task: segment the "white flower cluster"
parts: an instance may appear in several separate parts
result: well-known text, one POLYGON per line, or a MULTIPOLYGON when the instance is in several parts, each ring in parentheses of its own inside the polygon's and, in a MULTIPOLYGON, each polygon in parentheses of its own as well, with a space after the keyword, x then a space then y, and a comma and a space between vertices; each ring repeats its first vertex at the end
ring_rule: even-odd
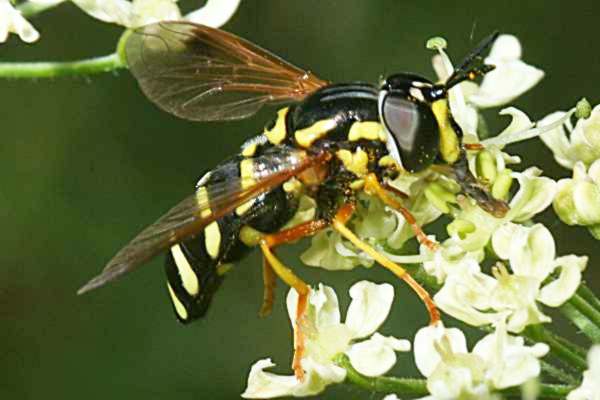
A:
POLYGON ((464 334, 459 329, 453 328, 447 329, 439 322, 437 325, 423 328, 416 334, 414 344, 415 362, 421 374, 427 377, 427 387, 430 395, 420 400, 471 400, 492 398, 493 392, 522 384, 537 377, 541 370, 539 359, 550 350, 546 344, 538 343, 533 346, 525 346, 523 338, 508 335, 502 322, 497 326, 495 331, 478 341, 471 352, 468 351, 464 334))
MULTIPOLYGON (((113 23, 129 28, 133 28, 164 20, 176 20, 183 19, 193 22, 213 27, 219 27, 223 25, 233 16, 241 0, 208 0, 203 7, 183 16, 175 0, 71 0, 83 11, 94 18, 104 22, 113 23)), ((12 6, 9 0, 0 0, 0 42, 6 41, 9 32, 17 34, 25 42, 35 42, 40 36, 36 29, 12 6)), ((42 5, 57 4, 66 0, 29 0, 30 3, 42 5)))
MULTIPOLYGON (((281 376, 264 370, 274 366, 270 359, 259 360, 251 368, 246 391, 241 396, 247 398, 270 398, 286 396, 304 396, 315 395, 323 391, 327 385, 342 382, 346 377, 346 370, 335 363, 336 356, 346 354, 354 369, 363 375, 370 377, 381 376, 391 369, 396 362, 396 351, 410 352, 410 342, 374 332, 382 325, 389 313, 394 296, 393 289, 389 284, 376 284, 362 280, 351 287, 350 294, 352 299, 345 321, 341 322, 337 297, 332 288, 322 285, 309 296, 309 310, 302 328, 307 335, 306 348, 302 363, 306 375, 303 381, 297 380, 295 376, 281 376)), ((548 351, 548 346, 541 343, 526 347, 522 338, 508 335, 504 323, 499 323, 495 331, 481 339, 469 353, 464 334, 457 328, 447 329, 440 323, 420 329, 414 338, 414 356, 416 365, 420 372, 427 380, 427 388, 430 394, 422 400, 453 399, 476 399, 489 398, 495 391, 520 385, 540 374, 540 360, 548 351)), ((288 296, 288 313, 293 327, 297 294, 292 289, 288 296)))
MULTIPOLYGON (((306 318, 301 325, 306 338, 305 352, 301 362, 306 376, 301 382, 294 376, 283 376, 263 371, 275 365, 268 359, 260 360, 253 365, 248 380, 248 387, 241 397, 250 398, 269 398, 285 396, 306 396, 318 394, 329 384, 343 382, 346 376, 346 370, 335 364, 334 357, 345 353, 356 370, 367 376, 378 376, 386 373, 396 362, 396 351, 409 351, 411 346, 409 341, 381 335, 375 332, 389 315, 394 295, 393 287, 388 284, 376 284, 364 280, 353 285, 350 290, 351 302, 344 322, 342 324, 336 292, 329 286, 319 285, 318 290, 312 290, 309 296, 306 318), (369 338, 359 342, 355 340, 369 338)), ((298 295, 292 288, 287 296, 287 306, 292 326, 295 326, 296 307, 298 295)))

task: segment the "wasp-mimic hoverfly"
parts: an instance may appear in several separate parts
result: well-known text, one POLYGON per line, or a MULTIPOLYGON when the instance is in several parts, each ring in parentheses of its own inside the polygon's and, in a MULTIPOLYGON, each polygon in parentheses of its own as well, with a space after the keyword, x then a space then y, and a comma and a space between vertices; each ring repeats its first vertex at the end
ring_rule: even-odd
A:
MULTIPOLYGON (((498 35, 489 36, 465 60, 445 83, 436 84, 416 74, 400 73, 389 76, 378 86, 365 83, 332 84, 281 59, 256 45, 227 32, 187 22, 177 21, 151 24, 131 32, 125 43, 127 64, 147 97, 161 108, 181 118, 197 121, 224 121, 249 117, 266 105, 287 103, 266 126, 263 133, 247 141, 239 154, 221 163, 201 178, 192 194, 139 234, 110 260, 104 270, 78 291, 83 293, 103 285, 138 267, 158 254, 166 251, 167 286, 178 320, 188 322, 203 316, 229 265, 240 260, 252 247, 260 246, 264 256, 263 270, 265 286, 262 314, 268 313, 272 306, 275 275, 299 292, 298 322, 305 311, 309 287, 276 257, 271 248, 331 227, 409 284, 426 303, 432 323, 440 317, 429 295, 401 268, 354 235, 345 225, 352 213, 357 194, 365 192, 401 212, 413 228, 420 242, 435 248, 398 199, 404 195, 387 183, 400 174, 417 172, 435 164, 446 165, 464 192, 493 215, 504 215, 507 210, 506 203, 493 198, 468 170, 461 130, 452 117, 447 101, 448 90, 458 83, 484 74, 494 67, 483 63, 482 54, 498 35), (297 211, 300 192, 316 200, 315 220, 282 229, 297 211)), ((295 328, 295 353, 293 366, 297 376, 301 378, 302 330, 299 324, 295 328)))

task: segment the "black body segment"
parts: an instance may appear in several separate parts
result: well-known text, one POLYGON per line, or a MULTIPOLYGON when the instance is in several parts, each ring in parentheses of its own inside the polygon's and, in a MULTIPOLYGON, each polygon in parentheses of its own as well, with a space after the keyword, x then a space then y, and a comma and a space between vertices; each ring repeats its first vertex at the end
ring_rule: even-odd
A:
MULTIPOLYGON (((240 230, 246 225, 261 232, 268 233, 277 232, 294 214, 298 206, 297 198, 288 194, 280 186, 249 201, 232 212, 207 225, 202 231, 192 238, 171 247, 165 261, 168 289, 176 315, 181 322, 187 323, 204 316, 208 309, 214 294, 224 279, 224 275, 232 264, 242 259, 251 249, 240 240, 240 230)), ((277 163, 278 157, 264 157, 274 148, 269 144, 258 144, 253 157, 235 156, 217 166, 214 170, 206 174, 199 182, 195 191, 207 196, 208 200, 219 197, 223 181, 244 185, 247 181, 239 178, 244 174, 243 168, 248 168, 256 174, 260 170, 275 170, 278 166, 267 162, 277 163)))

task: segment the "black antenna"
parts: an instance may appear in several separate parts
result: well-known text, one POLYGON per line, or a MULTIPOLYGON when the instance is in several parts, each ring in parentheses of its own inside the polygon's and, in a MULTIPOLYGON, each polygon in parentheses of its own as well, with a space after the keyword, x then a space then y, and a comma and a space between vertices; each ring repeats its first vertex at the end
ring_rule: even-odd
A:
POLYGON ((499 31, 495 31, 480 42, 478 46, 469 54, 455 70, 453 74, 449 77, 444 86, 448 89, 465 80, 473 80, 479 76, 482 76, 494 69, 494 65, 485 64, 482 54, 493 44, 499 35, 499 31))

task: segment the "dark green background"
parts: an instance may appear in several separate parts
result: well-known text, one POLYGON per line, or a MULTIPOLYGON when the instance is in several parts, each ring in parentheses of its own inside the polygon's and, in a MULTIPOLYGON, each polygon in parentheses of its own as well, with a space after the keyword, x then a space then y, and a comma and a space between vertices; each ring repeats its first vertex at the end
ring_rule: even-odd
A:
MULTIPOLYGON (((185 328, 175 321, 165 288, 161 257, 114 285, 78 298, 75 289, 100 270, 106 261, 132 236, 192 190, 196 179, 208 168, 236 151, 243 140, 260 131, 270 112, 245 121, 229 123, 190 123, 163 113, 146 100, 127 71, 91 77, 33 81, 0 79, 0 397, 4 399, 230 399, 243 391, 249 366, 257 359, 271 355, 282 371, 289 371, 291 343, 281 284, 273 316, 261 321, 257 316, 262 294, 259 256, 253 255, 230 272, 206 319, 185 328)), ((462 56, 482 37, 495 29, 520 36, 526 60, 545 69, 547 76, 538 87, 516 102, 534 118, 571 106, 583 95, 596 103, 600 60, 597 39, 599 5, 594 1, 435 2, 429 1, 367 1, 363 0, 311 1, 244 0, 237 14, 225 28, 333 81, 377 81, 379 75, 407 69, 433 77, 425 40, 437 34, 447 37, 455 60, 462 56)), ((110 54, 122 30, 88 18, 68 3, 33 20, 43 37, 32 47, 13 39, 0 47, 0 60, 63 60, 110 54)), ((378 268, 333 274, 300 266, 293 250, 280 253, 307 281, 334 283, 345 307, 349 284, 361 278, 395 282, 397 293, 393 312, 382 332, 408 338, 427 320, 423 308, 402 285, 378 268)), ((588 253, 598 246, 583 229, 560 226, 550 211, 542 217, 558 237, 559 253, 588 253)), ((550 152, 537 141, 510 149, 527 157, 523 166, 536 164, 555 177, 569 175, 553 163, 550 152)), ((344 387, 326 391, 322 398, 382 398, 356 389, 344 387)), ((414 372, 410 355, 400 356, 399 372, 414 372)), ((596 249, 586 275, 589 282, 599 258, 596 249)), ((490 113, 490 124, 497 129, 507 122, 490 113)), ((597 280, 590 285, 600 290, 597 280)))

